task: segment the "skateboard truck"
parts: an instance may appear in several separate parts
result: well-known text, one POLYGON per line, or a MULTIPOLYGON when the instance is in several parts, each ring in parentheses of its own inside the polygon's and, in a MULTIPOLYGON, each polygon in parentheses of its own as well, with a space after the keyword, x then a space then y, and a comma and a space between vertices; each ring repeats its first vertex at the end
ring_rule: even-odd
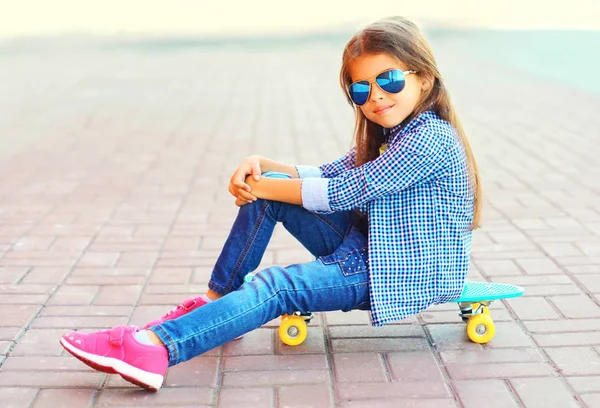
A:
POLYGON ((493 301, 482 301, 474 303, 467 302, 463 302, 459 303, 460 310, 459 315, 465 323, 467 320, 474 315, 482 313, 490 315, 489 306, 493 301))

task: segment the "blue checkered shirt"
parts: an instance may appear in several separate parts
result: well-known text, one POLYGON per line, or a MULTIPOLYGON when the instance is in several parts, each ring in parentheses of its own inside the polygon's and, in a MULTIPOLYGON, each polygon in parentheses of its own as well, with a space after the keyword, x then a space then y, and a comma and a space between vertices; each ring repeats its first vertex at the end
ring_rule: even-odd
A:
POLYGON ((377 158, 359 167, 355 167, 355 147, 343 157, 319 167, 297 166, 299 174, 303 179, 302 192, 304 208, 317 212, 328 212, 360 209, 368 213, 369 227, 368 237, 371 309, 373 325, 379 326, 411 316, 434 304, 441 304, 460 296, 468 272, 472 235, 470 228, 473 216, 473 197, 464 149, 454 128, 434 113, 427 110, 403 127, 388 129, 387 150, 377 158))

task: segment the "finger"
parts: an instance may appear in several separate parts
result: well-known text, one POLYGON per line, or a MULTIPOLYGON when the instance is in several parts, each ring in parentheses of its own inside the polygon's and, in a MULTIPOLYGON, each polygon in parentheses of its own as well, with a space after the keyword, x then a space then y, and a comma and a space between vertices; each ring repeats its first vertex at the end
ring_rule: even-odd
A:
POLYGON ((253 195, 244 190, 240 189, 237 191, 236 197, 243 200, 251 202, 257 201, 255 200, 258 198, 253 195))
POLYGON ((244 200, 238 199, 236 199, 235 204, 236 205, 239 207, 243 206, 244 205, 248 204, 248 202, 244 200))
POLYGON ((233 185, 237 188, 247 190, 245 191, 250 191, 251 189, 249 185, 245 183, 245 178, 239 178, 241 179, 236 179, 233 181, 233 185))
POLYGON ((252 165, 252 170, 251 170, 255 180, 260 180, 261 171, 259 162, 257 161, 255 161, 252 165))

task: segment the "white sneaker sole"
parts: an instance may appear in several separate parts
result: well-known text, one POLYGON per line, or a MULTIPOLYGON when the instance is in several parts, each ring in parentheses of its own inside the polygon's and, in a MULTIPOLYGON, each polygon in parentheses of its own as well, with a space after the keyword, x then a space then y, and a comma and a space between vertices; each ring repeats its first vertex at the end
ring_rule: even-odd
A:
POLYGON ((164 380, 164 376, 158 374, 147 372, 114 358, 100 356, 88 353, 78 349, 70 344, 62 338, 60 340, 61 345, 74 356, 94 369, 98 369, 95 365, 105 368, 110 368, 120 375, 127 381, 151 391, 158 391, 161 387, 164 380))

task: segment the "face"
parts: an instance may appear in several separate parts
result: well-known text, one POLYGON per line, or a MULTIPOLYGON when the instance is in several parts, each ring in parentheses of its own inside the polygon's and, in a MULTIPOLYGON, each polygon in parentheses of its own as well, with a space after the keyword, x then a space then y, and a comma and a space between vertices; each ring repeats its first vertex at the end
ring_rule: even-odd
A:
POLYGON ((374 81, 375 77, 383 71, 391 69, 398 69, 405 72, 410 68, 395 58, 387 54, 367 54, 357 58, 349 65, 349 73, 353 81, 368 80, 372 82, 369 98, 365 104, 359 107, 367 119, 389 129, 399 124, 412 113, 418 102, 425 84, 417 74, 405 74, 405 87, 399 93, 391 94, 383 91, 374 81))

